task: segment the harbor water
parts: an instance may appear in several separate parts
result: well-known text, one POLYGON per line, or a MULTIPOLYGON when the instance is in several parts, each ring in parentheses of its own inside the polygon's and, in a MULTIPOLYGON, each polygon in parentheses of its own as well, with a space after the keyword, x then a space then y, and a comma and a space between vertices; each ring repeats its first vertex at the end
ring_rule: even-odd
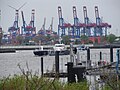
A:
MULTIPOLYGON (((37 56, 36 57, 33 53, 33 50, 19 50, 21 51, 16 51, 16 53, 1 53, 0 56, 0 78, 3 77, 5 77, 9 75, 20 74, 21 72, 18 66, 18 63, 22 69, 27 70, 27 68, 26 63, 27 63, 30 70, 34 73, 35 72, 39 72, 37 73, 41 74, 40 69, 41 71, 41 57, 37 56)), ((110 50, 108 49, 92 49, 91 51, 90 49, 91 56, 90 54, 90 58, 93 63, 97 63, 100 59, 100 52, 102 52, 102 60, 107 61, 105 62, 110 62, 110 50)), ((44 63, 44 71, 49 71, 54 69, 55 60, 55 56, 45 56, 43 57, 44 63)), ((63 56, 59 56, 60 64, 59 62, 60 68, 61 71, 65 71, 67 70, 67 66, 66 68, 65 64, 70 61, 70 55, 61 55, 63 56)), ((86 61, 87 60, 87 56, 86 51, 79 51, 79 61, 76 62, 86 61)), ((113 58, 114 60, 112 61, 116 61, 116 49, 114 49, 113 51, 114 53, 113 58)))
MULTIPOLYGON (((40 67, 41 63, 41 57, 37 56, 36 57, 33 53, 33 50, 22 50, 20 51, 16 51, 16 53, 1 53, 0 56, 0 78, 9 76, 9 75, 13 76, 11 75, 17 74, 21 74, 21 73, 20 69, 18 65, 20 65, 20 67, 26 71, 27 71, 27 65, 28 65, 30 72, 31 70, 33 74, 37 72, 37 74, 38 72, 40 76, 41 74, 41 65, 40 67)), ((55 60, 55 56, 43 56, 44 62, 44 71, 48 71, 46 72, 53 70, 54 68, 55 60)), ((69 61, 70 60, 69 57, 71 56, 62 56, 58 57, 60 58, 60 69, 65 71, 66 70, 65 63, 69 61)))
MULTIPOLYGON (((16 51, 16 53, 1 53, 0 56, 0 78, 16 75, 14 74, 22 74, 22 71, 21 73, 20 69, 21 68, 25 70, 23 71, 28 71, 28 67, 30 72, 31 71, 33 74, 38 73, 36 74, 41 75, 41 58, 40 56, 36 56, 33 54, 33 50, 19 50, 21 51, 16 51), (20 68, 18 67, 20 66, 20 68)), ((110 63, 110 50, 108 49, 93 49, 91 50, 90 51, 90 59, 93 65, 93 63, 97 63, 100 59, 100 52, 102 52, 102 60, 108 62, 106 63, 110 63)), ((44 72, 51 72, 55 71, 55 56, 43 56, 44 72)), ((70 55, 61 55, 63 56, 59 56, 59 62, 60 72, 67 72, 67 67, 64 65, 68 62, 70 62, 70 55)), ((75 55, 74 62, 75 62, 74 66, 76 64, 76 57, 80 59, 77 62, 86 61, 87 59, 87 52, 85 51, 79 51, 78 53, 77 51, 78 55, 75 55)), ((89 90, 93 90, 96 86, 94 85, 95 81, 95 79, 99 77, 98 75, 97 77, 91 76, 87 76, 86 78, 88 79, 88 83, 90 83, 91 84, 89 88, 89 90)), ((116 53, 117 49, 113 49, 113 61, 116 61, 116 53)), ((98 86, 101 85, 100 86, 104 83, 100 84, 98 84, 98 86)), ((68 80, 66 79, 62 79, 66 81, 68 80)))

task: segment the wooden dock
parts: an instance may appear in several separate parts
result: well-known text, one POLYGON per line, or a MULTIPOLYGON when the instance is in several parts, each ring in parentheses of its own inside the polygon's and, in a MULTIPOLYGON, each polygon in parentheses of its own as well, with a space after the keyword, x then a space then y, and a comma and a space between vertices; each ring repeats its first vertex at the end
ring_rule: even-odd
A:
POLYGON ((0 49, 0 53, 15 53, 17 51, 14 49, 0 49))
MULTIPOLYGON (((100 66, 99 66, 86 69, 86 74, 89 75, 100 75, 101 76, 106 75, 115 74, 113 75, 117 74, 116 71, 116 62, 114 62, 108 65, 100 66)), ((119 67, 120 69, 120 64, 119 67)))

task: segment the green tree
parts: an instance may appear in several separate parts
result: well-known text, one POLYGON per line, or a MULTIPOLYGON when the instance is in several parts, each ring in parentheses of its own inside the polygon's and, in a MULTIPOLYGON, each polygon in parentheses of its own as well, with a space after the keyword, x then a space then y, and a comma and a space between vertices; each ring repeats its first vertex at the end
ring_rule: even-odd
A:
POLYGON ((101 38, 101 43, 106 43, 107 37, 105 36, 101 36, 100 40, 101 38))
POLYGON ((24 39, 22 35, 18 35, 16 38, 16 39, 19 43, 21 45, 23 43, 24 39))
POLYGON ((107 36, 107 42, 109 43, 113 43, 115 41, 116 37, 114 34, 111 34, 107 36))
POLYGON ((75 40, 75 44, 80 44, 80 38, 75 40))
POLYGON ((35 35, 37 36, 34 36, 32 40, 37 44, 39 44, 39 40, 40 42, 39 37, 40 36, 35 35))
POLYGON ((81 42, 86 43, 90 40, 89 39, 88 36, 84 35, 82 35, 81 38, 81 42))
POLYGON ((68 35, 64 35, 63 37, 62 35, 62 42, 67 45, 70 43, 70 37, 68 35))

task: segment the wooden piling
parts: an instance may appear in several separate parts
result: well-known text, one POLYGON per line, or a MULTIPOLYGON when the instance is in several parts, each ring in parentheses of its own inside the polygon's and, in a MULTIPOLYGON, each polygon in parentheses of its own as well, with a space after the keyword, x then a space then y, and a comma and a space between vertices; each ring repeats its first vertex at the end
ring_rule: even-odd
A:
POLYGON ((112 64, 113 60, 113 48, 114 47, 110 46, 110 61, 112 64))
POLYGON ((68 79, 68 83, 71 83, 76 82, 75 77, 74 71, 73 68, 73 62, 67 62, 67 69, 68 79))
POLYGON ((43 57, 41 57, 41 76, 43 76, 43 57))
POLYGON ((57 78, 59 74, 59 51, 56 51, 55 54, 55 71, 57 78))

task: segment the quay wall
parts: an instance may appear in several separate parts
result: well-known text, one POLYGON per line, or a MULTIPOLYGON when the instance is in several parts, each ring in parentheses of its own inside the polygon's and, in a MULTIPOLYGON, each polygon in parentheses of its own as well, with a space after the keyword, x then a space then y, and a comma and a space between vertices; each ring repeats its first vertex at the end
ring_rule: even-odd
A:
MULTIPOLYGON (((33 50, 41 48, 40 47, 40 45, 30 45, 28 46, 0 46, 0 49, 9 49, 22 50, 33 50)), ((43 48, 46 49, 51 49, 55 46, 53 45, 43 45, 43 48)), ((70 45, 65 45, 66 48, 70 48, 70 45)), ((94 45, 90 44, 88 45, 84 45, 90 47, 94 45)), ((73 45, 75 47, 79 45, 73 45)))

